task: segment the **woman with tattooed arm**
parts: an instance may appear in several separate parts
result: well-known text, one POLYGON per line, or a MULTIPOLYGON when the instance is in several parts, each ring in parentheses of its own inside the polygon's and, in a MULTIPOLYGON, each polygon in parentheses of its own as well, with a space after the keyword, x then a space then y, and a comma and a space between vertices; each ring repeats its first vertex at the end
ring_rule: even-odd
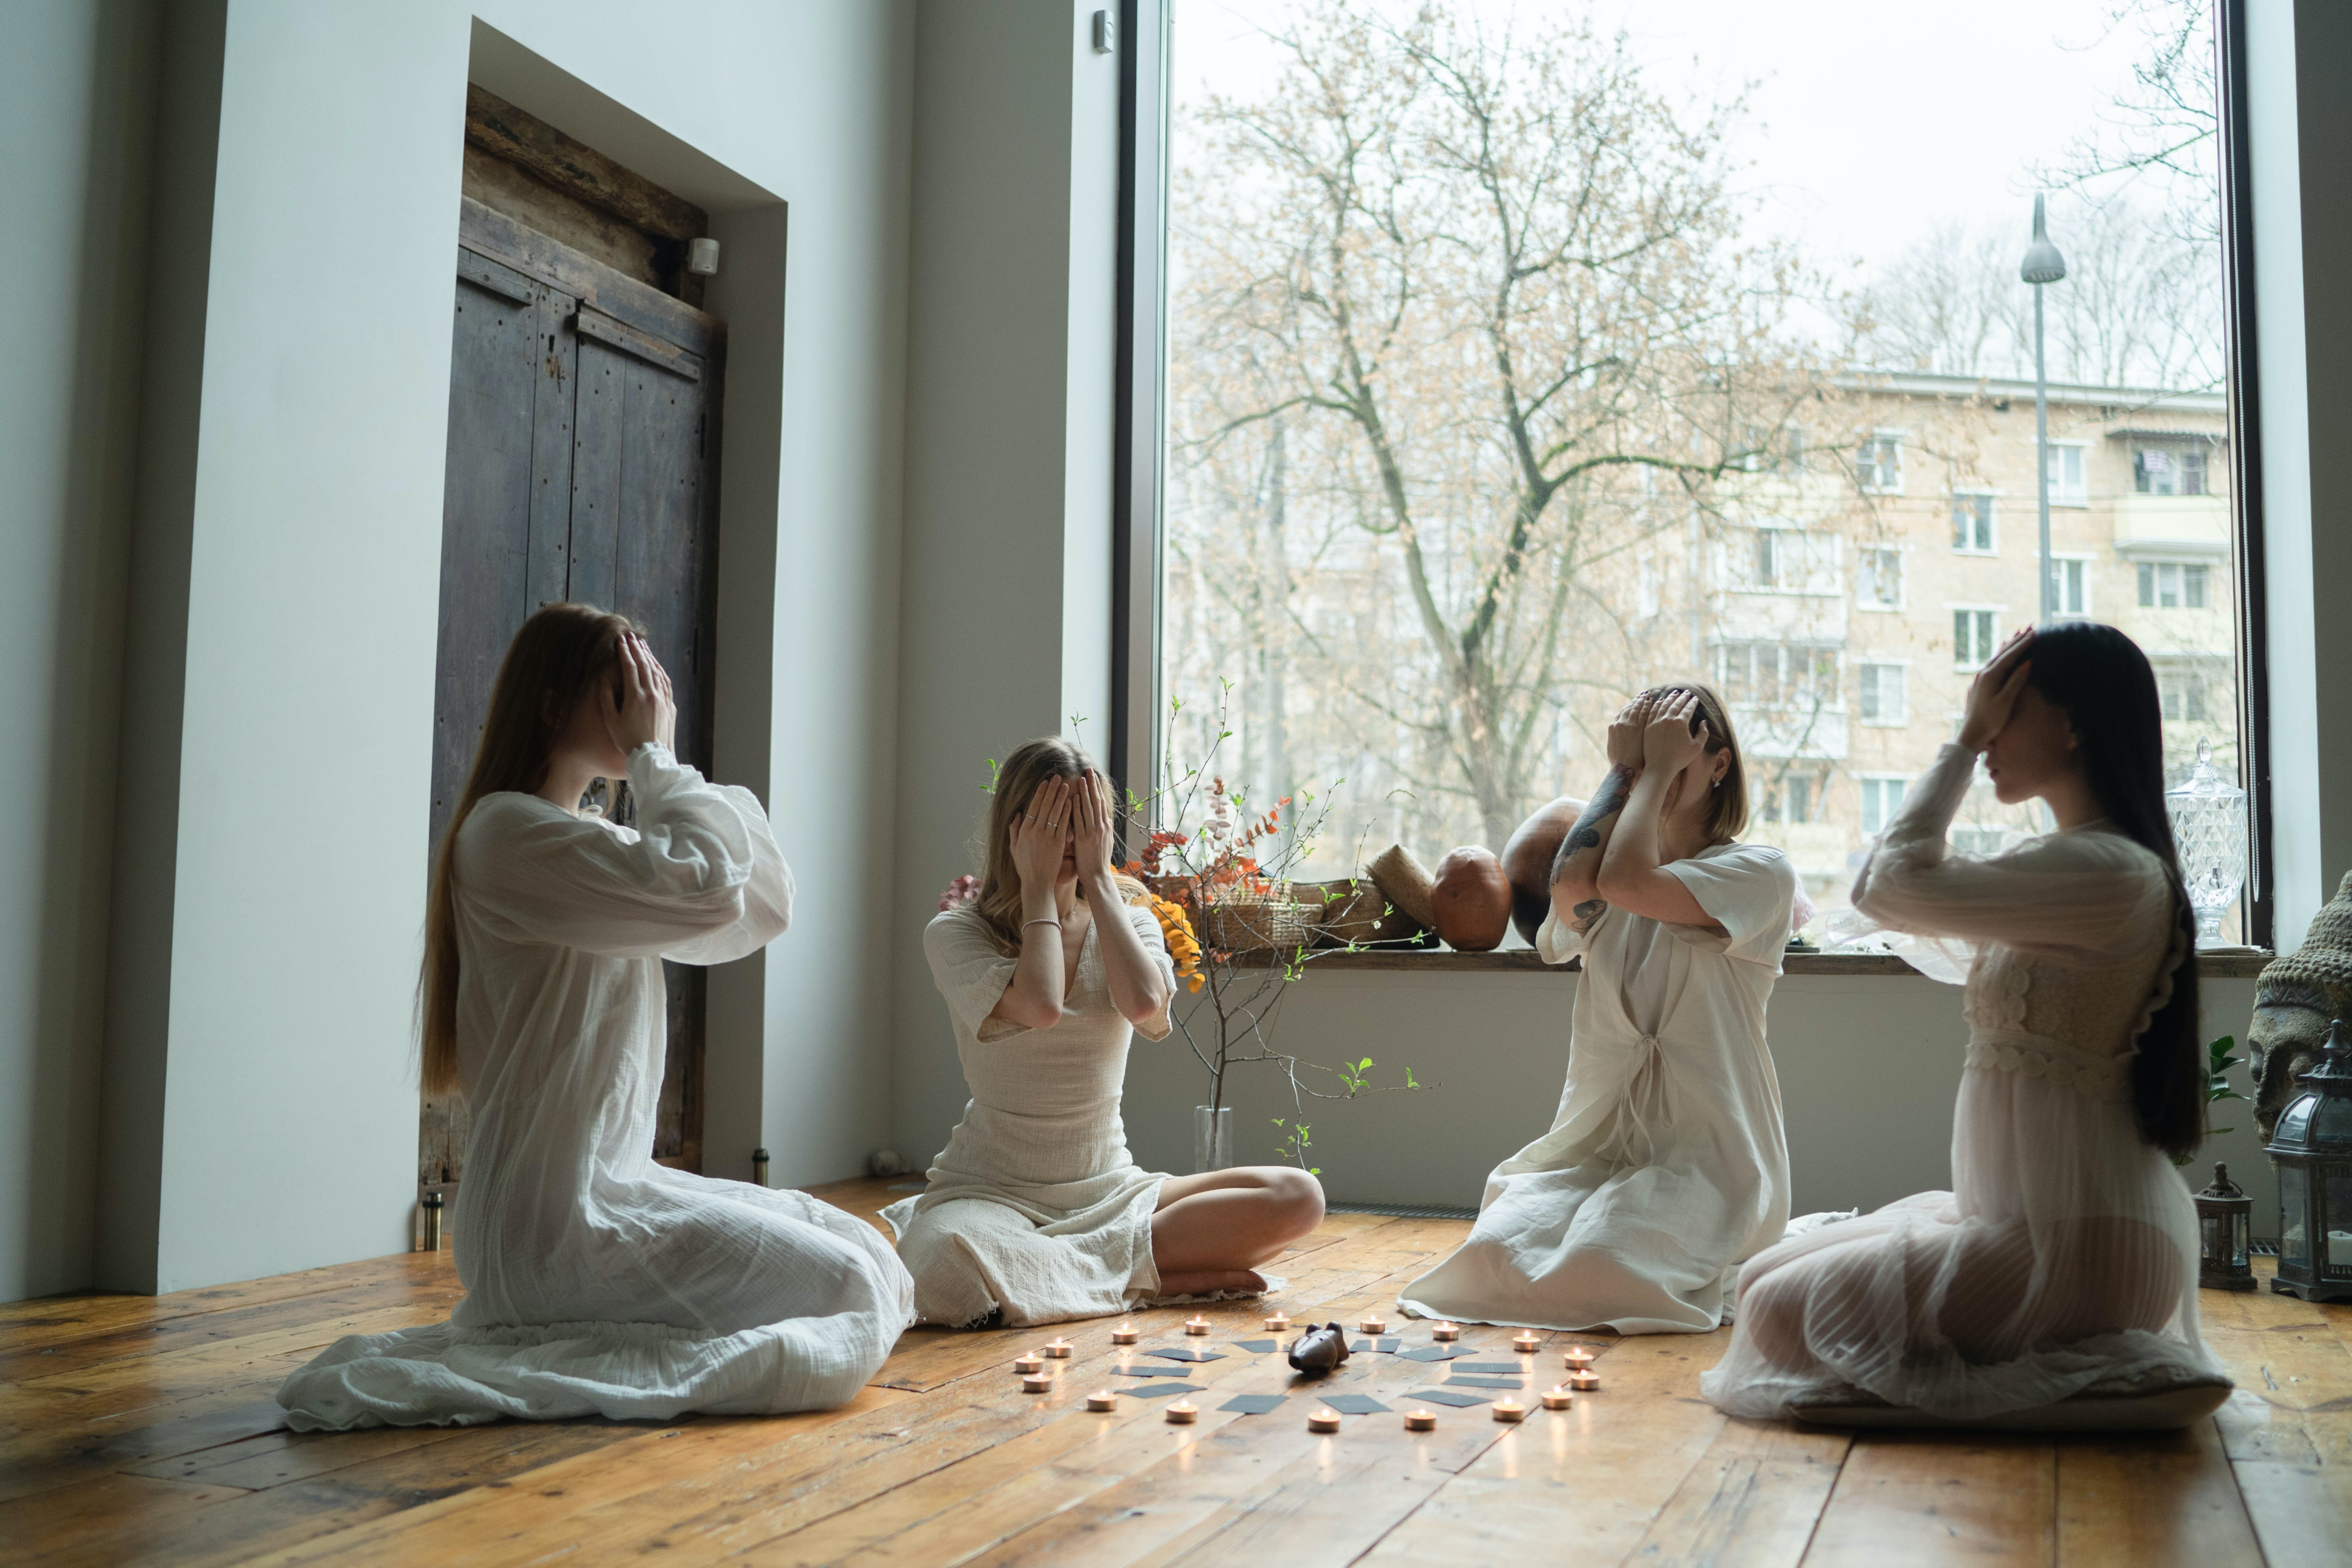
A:
POLYGON ((1707 1332, 1723 1321, 1740 1263, 1780 1238, 1788 1215, 1788 1165, 1776 1075, 1765 1042, 1765 1013, 1788 936, 1796 876, 1779 849, 1734 841, 1747 821, 1747 787, 1738 745, 1721 700, 1706 687, 1689 684, 1647 690, 1622 710, 1607 731, 1609 771, 1559 850, 1537 948, 1549 963, 1584 960, 1571 1017, 1568 1078, 1551 1130, 1490 1174, 1477 1223, 1464 1247, 1402 1292, 1402 1310, 1421 1315, 1540 1329, 1707 1332))

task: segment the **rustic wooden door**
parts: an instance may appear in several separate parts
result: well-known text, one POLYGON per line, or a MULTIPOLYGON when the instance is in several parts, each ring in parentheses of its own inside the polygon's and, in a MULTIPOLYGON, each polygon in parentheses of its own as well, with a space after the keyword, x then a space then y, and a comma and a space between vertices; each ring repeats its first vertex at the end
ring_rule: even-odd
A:
MULTIPOLYGON (((615 609, 643 626, 677 687, 678 755, 698 767, 709 767, 719 367, 724 337, 710 317, 467 201, 457 257, 432 777, 431 843, 436 847, 465 784, 499 662, 517 628, 540 605, 569 598, 615 609)), ((654 1153, 667 1163, 699 1170, 705 975, 701 968, 667 964, 668 1050, 654 1153)), ((463 1101, 425 1099, 420 1129, 419 1183, 440 1187, 461 1179, 468 1117, 463 1101)), ((625 795, 606 805, 625 823, 633 814, 625 795)))

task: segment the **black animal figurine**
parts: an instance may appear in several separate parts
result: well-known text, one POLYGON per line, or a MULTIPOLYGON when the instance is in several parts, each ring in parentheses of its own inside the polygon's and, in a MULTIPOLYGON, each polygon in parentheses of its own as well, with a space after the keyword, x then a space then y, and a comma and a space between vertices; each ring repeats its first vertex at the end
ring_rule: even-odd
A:
POLYGON ((1347 1360, 1349 1353, 1345 1333, 1340 1324, 1335 1321, 1307 1331, 1292 1342, 1287 1351, 1287 1362, 1297 1372, 1312 1376, 1325 1375, 1347 1360))

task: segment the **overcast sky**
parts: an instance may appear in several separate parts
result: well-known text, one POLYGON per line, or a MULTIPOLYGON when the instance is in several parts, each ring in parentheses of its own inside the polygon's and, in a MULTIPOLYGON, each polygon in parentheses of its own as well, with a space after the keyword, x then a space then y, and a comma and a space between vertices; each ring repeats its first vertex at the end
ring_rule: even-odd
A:
MULTIPOLYGON (((2062 154, 2129 82, 2129 68, 2146 47, 2135 25, 2109 29, 2107 0, 1517 0, 1520 18, 1585 4, 1603 29, 1623 28, 1662 89, 1710 101, 1752 82, 1749 116, 1734 146, 1748 166, 1740 184, 1769 197, 1770 227, 1803 237, 1808 257, 1823 268, 1857 264, 1865 275, 1945 219, 2014 218, 2021 256, 2030 232, 2029 164, 2062 154)), ((1273 80, 1275 60, 1255 29, 1286 10, 1283 0, 1175 0, 1173 80, 1179 106, 1209 89, 1248 93, 1273 80)), ((1467 0, 1499 20, 1514 10, 1508 0, 1467 0)))

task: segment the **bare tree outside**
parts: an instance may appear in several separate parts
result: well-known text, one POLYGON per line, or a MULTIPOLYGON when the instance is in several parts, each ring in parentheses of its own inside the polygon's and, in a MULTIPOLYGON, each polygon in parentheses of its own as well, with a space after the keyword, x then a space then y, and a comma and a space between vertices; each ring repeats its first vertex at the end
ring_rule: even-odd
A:
MULTIPOLYGON (((1803 279, 1790 258, 1743 243, 1743 207, 1727 183, 1726 141, 1738 104, 1685 113, 1651 89, 1622 44, 1541 13, 1507 29, 1430 9, 1404 21, 1338 0, 1295 11, 1272 36, 1287 63, 1278 88, 1255 100, 1213 100, 1193 132, 1210 156, 1180 171, 1175 203, 1180 283, 1175 449, 1181 468, 1242 466, 1265 477, 1303 466, 1336 479, 1328 500, 1358 538, 1336 548, 1341 571, 1394 571, 1403 599, 1381 630, 1416 645, 1393 672, 1357 669, 1346 696, 1405 739, 1393 759, 1401 785, 1480 839, 1497 844, 1554 779, 1557 733, 1627 693, 1632 606, 1606 590, 1635 572, 1634 552, 1715 514, 1719 483, 1777 451, 1782 425, 1819 390, 1823 372, 1783 331, 1803 279), (1597 695, 1591 712, 1563 699, 1580 689, 1597 695)), ((1245 580, 1257 627, 1297 615, 1265 595, 1272 581, 1224 557, 1223 594, 1245 580)), ((1263 539, 1299 511, 1286 485, 1271 508, 1262 481, 1246 514, 1263 539)))

